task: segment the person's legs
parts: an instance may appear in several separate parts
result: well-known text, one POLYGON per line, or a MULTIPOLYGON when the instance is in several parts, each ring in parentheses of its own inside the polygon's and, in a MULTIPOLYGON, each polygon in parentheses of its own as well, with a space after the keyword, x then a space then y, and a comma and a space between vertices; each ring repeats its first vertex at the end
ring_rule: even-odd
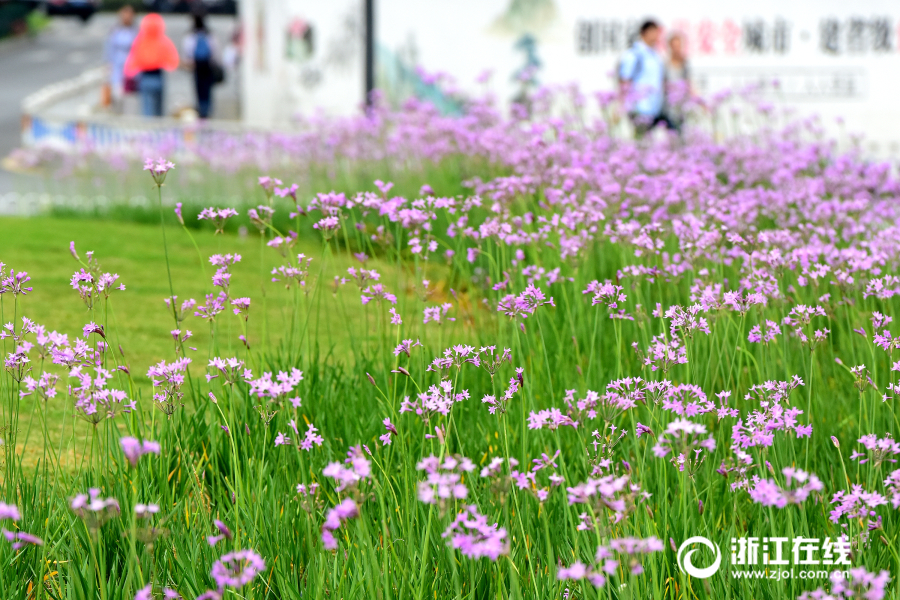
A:
POLYGON ((197 63, 195 71, 195 87, 197 98, 197 110, 200 118, 204 119, 209 118, 212 108, 212 99, 211 94, 213 85, 211 68, 209 63, 197 63))
POLYGON ((156 96, 156 116, 161 117, 164 115, 164 82, 163 75, 161 74, 157 77, 159 77, 159 83, 158 90, 156 96))
POLYGON ((640 139, 649 132, 656 123, 653 117, 648 116, 636 113, 631 113, 629 116, 633 125, 635 138, 640 139))
POLYGON ((138 86, 141 99, 141 109, 142 115, 146 117, 153 116, 154 107, 153 104, 153 96, 150 84, 150 74, 139 74, 138 86))
POLYGON ((213 86, 212 79, 210 78, 204 82, 205 86, 204 91, 205 114, 204 118, 208 118, 212 115, 213 107, 213 100, 212 96, 213 86))
POLYGON ((140 75, 140 81, 139 85, 141 96, 143 115, 148 117, 157 116, 162 116, 163 112, 163 86, 162 75, 158 73, 149 73, 145 72, 140 75))

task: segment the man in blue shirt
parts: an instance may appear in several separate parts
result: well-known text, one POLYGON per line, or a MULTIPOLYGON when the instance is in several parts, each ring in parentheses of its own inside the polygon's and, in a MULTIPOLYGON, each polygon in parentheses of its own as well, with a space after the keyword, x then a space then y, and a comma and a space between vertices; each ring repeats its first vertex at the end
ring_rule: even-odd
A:
POLYGON ((618 75, 630 117, 634 123, 636 135, 640 137, 659 123, 664 123, 668 129, 673 128, 663 113, 665 65, 663 59, 654 48, 659 40, 660 30, 656 22, 647 19, 640 27, 640 36, 623 56, 618 68, 618 75))

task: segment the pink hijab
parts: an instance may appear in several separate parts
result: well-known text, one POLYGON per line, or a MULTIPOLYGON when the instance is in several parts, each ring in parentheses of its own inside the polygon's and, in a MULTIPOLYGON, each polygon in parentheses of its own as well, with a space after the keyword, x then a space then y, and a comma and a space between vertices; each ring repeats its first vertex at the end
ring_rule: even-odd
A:
POLYGON ((174 44, 165 34, 165 22, 159 14, 152 13, 145 16, 141 22, 140 28, 125 63, 124 72, 127 77, 133 77, 141 72, 162 69, 169 71, 176 69, 179 64, 178 52, 174 44))

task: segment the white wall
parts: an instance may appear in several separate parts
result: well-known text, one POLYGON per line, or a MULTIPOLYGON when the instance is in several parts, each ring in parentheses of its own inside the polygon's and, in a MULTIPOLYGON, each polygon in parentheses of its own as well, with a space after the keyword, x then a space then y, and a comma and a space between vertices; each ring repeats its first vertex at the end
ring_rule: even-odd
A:
POLYGON ((363 0, 241 0, 239 9, 244 35, 242 64, 244 121, 251 125, 270 126, 285 123, 298 114, 310 115, 320 111, 332 115, 350 114, 358 110, 364 96, 363 37, 363 0), (299 30, 301 22, 308 24, 312 29, 311 43, 297 36, 291 37, 288 32, 299 30))
MULTIPOLYGON (((900 151, 900 118, 896 107, 900 92, 900 0, 757 0, 750 2, 703 0, 621 2, 580 0, 376 0, 377 85, 399 97, 420 85, 410 67, 417 63, 429 72, 449 72, 467 92, 491 91, 502 100, 511 100, 520 86, 512 75, 527 62, 525 51, 514 46, 526 32, 535 37, 534 53, 541 63, 538 81, 549 84, 578 83, 583 91, 612 90, 616 86, 611 75, 624 47, 624 36, 648 15, 658 20, 666 30, 678 29, 688 35, 689 56, 696 87, 706 94, 756 81, 765 82, 772 102, 823 116, 833 135, 841 132, 835 118, 843 117, 845 131, 865 133, 872 151, 900 151), (485 69, 494 72, 488 84, 476 84, 476 79, 485 69), (781 81, 778 90, 771 85, 774 80, 781 81)), ((358 72, 351 77, 326 79, 316 93, 304 94, 298 83, 298 68, 284 65, 283 34, 267 36, 268 75, 246 77, 248 116, 271 114, 276 121, 295 110, 309 111, 318 105, 337 115, 353 111, 363 99, 362 46, 360 33, 358 72)), ((268 33, 283 30, 290 15, 305 14, 322 20, 323 31, 338 21, 336 14, 356 8, 361 26, 363 0, 244 0, 242 8, 249 42, 253 39, 254 6, 266 5, 268 33)))

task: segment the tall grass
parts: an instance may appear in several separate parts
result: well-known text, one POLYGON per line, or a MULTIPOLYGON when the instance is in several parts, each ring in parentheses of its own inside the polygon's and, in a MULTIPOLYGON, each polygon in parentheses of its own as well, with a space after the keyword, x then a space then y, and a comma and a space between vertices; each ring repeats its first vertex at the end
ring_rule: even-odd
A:
MULTIPOLYGON (((894 314, 897 300, 871 286, 896 271, 895 243, 878 237, 895 230, 896 184, 855 160, 819 154, 822 147, 800 143, 774 151, 774 138, 717 145, 705 139, 650 145, 608 144, 598 135, 587 149, 562 135, 554 143, 579 158, 553 161, 539 150, 524 151, 508 179, 486 164, 492 177, 469 197, 393 202, 395 195, 382 184, 357 197, 321 194, 309 205, 257 189, 256 216, 247 221, 285 268, 296 269, 284 317, 249 331, 275 285, 268 268, 260 268, 261 288, 246 311, 234 309, 222 280, 208 291, 226 293, 223 310, 210 320, 194 316, 173 277, 171 294, 179 300, 143 318, 170 321, 173 328, 209 328, 207 348, 178 343, 145 385, 125 368, 120 348, 107 344, 117 327, 109 315, 128 312, 128 291, 105 293, 80 247, 77 258, 95 278, 84 283, 93 301, 83 320, 97 326, 83 332, 80 323, 53 324, 90 345, 80 360, 26 345, 42 334, 21 321, 33 309, 5 270, 1 321, 14 323, 2 343, 8 367, 3 376, 4 501, 19 506, 22 518, 5 526, 39 536, 44 545, 0 546, 0 592, 4 598, 127 598, 173 590, 183 596, 263 598, 784 598, 829 582, 738 577, 730 567, 705 580, 681 571, 675 551, 684 540, 701 535, 719 544, 728 565, 731 538, 847 538, 850 566, 900 573, 892 472, 893 448, 874 455, 855 442, 865 434, 896 435, 894 355, 874 345, 872 314, 894 314), (55 395, 35 402, 41 461, 27 469, 19 454, 21 392, 46 372, 60 375, 55 395), (225 553, 251 548, 266 564, 245 586, 220 586, 209 573, 225 553), (356 285, 342 260, 363 252, 393 272, 382 280, 397 300, 379 299, 372 279, 358 289, 365 303, 342 291, 356 285), (492 542, 455 543, 450 526, 469 505, 505 531, 492 542), (832 519, 832 496, 858 484, 887 502, 832 519), (749 426, 765 395, 768 444, 735 444, 736 423, 749 426), (71 449, 76 415, 96 420, 77 466, 64 469, 59 458, 71 449), (593 566, 598 546, 614 549, 593 583, 561 570, 579 562, 593 566), (162 449, 129 463, 120 444, 121 437, 158 441, 162 449), (773 189, 806 183, 828 187, 827 197, 765 196, 773 189), (87 511, 72 508, 72 499, 91 488, 119 503, 87 511), (287 229, 322 239, 318 254, 298 259, 287 229), (207 367, 210 379, 171 365, 190 358, 195 369, 218 357, 241 361, 238 369, 207 367), (102 405, 103 388, 122 390, 128 397, 95 418, 84 407, 102 405), (851 281, 839 274, 855 252, 877 257, 851 281), (779 399, 754 385, 797 378, 803 383, 779 399), (783 332, 768 343, 748 341, 754 326, 777 323, 783 332), (86 396, 83 376, 109 372, 109 383, 91 382, 90 400, 77 409, 74 398, 86 396), (619 550, 625 538, 653 539, 646 553, 619 550), (785 480, 785 467, 816 475, 816 479, 785 480), (138 503, 160 507, 149 519, 134 515, 138 503), (429 480, 440 490, 434 503, 422 502, 429 480), (820 306, 822 314, 805 321, 800 306, 820 306), (66 411, 58 430, 49 426, 48 413, 66 411), (337 517, 331 510, 349 500, 357 507, 337 517), (652 189, 653 180, 671 186, 673 198, 652 189), (394 350, 402 340, 422 341, 407 352, 394 350), (679 179, 680 167, 695 169, 696 180, 679 179), (798 163, 787 176, 778 165, 790 158, 798 163), (805 497, 788 492, 814 480, 805 497), (781 492, 764 495, 766 479, 781 492), (828 205, 841 216, 821 216, 828 205)), ((177 194, 177 168, 157 191, 167 239, 190 239, 194 212, 177 225, 162 197, 177 194)), ((195 276, 207 280, 216 269, 207 263, 195 276)), ((699 553, 693 563, 710 563, 712 555, 699 553)), ((39 272, 26 285, 41 286, 39 272)))

